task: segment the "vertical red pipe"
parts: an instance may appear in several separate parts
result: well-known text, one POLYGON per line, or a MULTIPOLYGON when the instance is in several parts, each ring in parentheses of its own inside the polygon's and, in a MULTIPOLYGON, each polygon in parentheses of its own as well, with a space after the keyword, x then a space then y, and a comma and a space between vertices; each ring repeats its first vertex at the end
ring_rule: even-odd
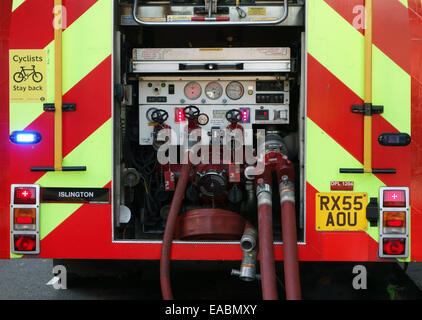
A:
POLYGON ((161 253, 160 266, 160 278, 162 294, 164 300, 173 300, 173 297, 170 280, 170 261, 171 247, 176 225, 176 220, 179 213, 189 179, 189 175, 191 167, 188 157, 188 153, 186 153, 185 158, 187 164, 183 164, 181 169, 180 174, 172 201, 164 233, 161 253))
MULTIPOLYGON (((274 255, 273 237, 272 218, 272 206, 268 204, 260 204, 258 207, 258 221, 259 243, 260 266, 263 300, 278 300, 278 299, 275 264, 274 255)), ((259 205, 259 198, 258 203, 259 205)))
POLYGON ((294 196, 294 192, 291 187, 287 187, 281 190, 281 212, 282 224, 283 244, 284 266, 286 297, 287 300, 301 300, 301 290, 299 274, 297 243, 296 220, 294 196))

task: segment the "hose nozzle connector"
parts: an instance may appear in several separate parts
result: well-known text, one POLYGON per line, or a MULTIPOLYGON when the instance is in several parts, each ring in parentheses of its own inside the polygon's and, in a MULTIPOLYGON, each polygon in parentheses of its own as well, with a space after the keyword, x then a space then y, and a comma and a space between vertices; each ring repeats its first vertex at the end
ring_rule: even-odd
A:
POLYGON ((282 204, 286 201, 290 202, 295 203, 295 191, 293 182, 289 181, 288 176, 284 175, 280 184, 279 185, 280 199, 280 203, 282 204))
POLYGON ((244 232, 240 241, 240 245, 241 249, 245 252, 249 252, 255 249, 257 242, 257 233, 255 229, 253 228, 246 228, 244 232))
POLYGON ((244 251, 242 260, 240 268, 240 272, 239 270, 232 269, 231 274, 231 275, 238 276, 242 281, 246 281, 248 282, 253 281, 260 278, 259 277, 256 273, 256 272, 257 250, 253 250, 249 252, 244 251))
POLYGON ((257 182, 256 193, 258 202, 258 206, 265 204, 272 206, 272 190, 270 185, 264 182, 264 179, 261 178, 257 180, 257 182))

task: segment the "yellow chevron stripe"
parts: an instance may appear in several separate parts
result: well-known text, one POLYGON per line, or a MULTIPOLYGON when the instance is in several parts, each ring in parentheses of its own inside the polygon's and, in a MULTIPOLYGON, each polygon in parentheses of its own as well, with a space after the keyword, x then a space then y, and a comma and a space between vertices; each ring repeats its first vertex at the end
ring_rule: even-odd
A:
POLYGON ((27 0, 13 0, 12 8, 12 12, 17 8, 23 3, 27 0))
MULTIPOLYGON (((353 27, 323 0, 313 0, 308 2, 309 13, 308 17, 308 52, 355 93, 362 98, 364 97, 364 36, 353 27)), ((373 81, 373 99, 375 104, 385 105, 385 112, 382 116, 399 131, 410 133, 411 87, 411 77, 393 61, 374 45, 373 50, 373 62, 374 66, 373 81)))
POLYGON ((74 23, 67 28, 63 34, 63 72, 64 76, 63 83, 63 92, 65 93, 81 80, 101 62, 112 53, 112 1, 106 0, 99 0, 74 23))
MULTIPOLYGON (((343 174, 339 173, 339 168, 358 168, 362 166, 360 162, 349 153, 340 145, 310 119, 307 118, 307 145, 306 176, 307 180, 314 188, 320 192, 330 192, 330 181, 346 181, 350 180, 350 174, 343 174)), ((378 193, 379 187, 384 186, 384 183, 371 173, 366 174, 353 175, 354 185, 354 192, 364 192, 368 193, 368 197, 378 197, 378 193)), ((379 238, 378 227, 370 227, 369 224, 367 233, 377 242, 379 238)))
POLYGON ((398 0, 399 2, 403 4, 407 9, 408 7, 408 0, 398 0))
POLYGON ((399 131, 411 134, 411 76, 405 72, 398 65, 394 63, 381 51, 377 49, 373 51, 373 105, 384 105, 384 110, 383 117, 399 131))
MULTIPOLYGON (((102 187, 108 183, 111 179, 112 173, 112 129, 112 121, 109 119, 76 148, 63 159, 63 166, 87 166, 87 172, 48 172, 41 177, 36 183, 43 187, 102 187)), ((83 204, 42 203, 40 206, 40 239, 44 238, 49 233, 80 207, 83 204)))
MULTIPOLYGON (((111 1, 105 0, 98 0, 93 6, 63 32, 63 94, 65 94, 112 53, 112 29, 111 25, 112 17, 112 5, 111 1)), ((43 113, 42 103, 28 103, 22 104, 14 103, 10 103, 10 132, 17 130, 22 130, 43 113)), ((45 47, 47 55, 47 102, 54 103, 54 40, 45 47)))

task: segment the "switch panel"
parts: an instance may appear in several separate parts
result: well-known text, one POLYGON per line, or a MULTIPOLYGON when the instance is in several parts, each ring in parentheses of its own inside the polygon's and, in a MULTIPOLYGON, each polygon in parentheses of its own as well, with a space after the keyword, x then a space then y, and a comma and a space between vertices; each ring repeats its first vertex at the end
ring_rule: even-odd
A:
MULTIPOLYGON (((156 108, 168 112, 168 118, 164 123, 173 130, 171 144, 183 144, 183 136, 188 122, 183 113, 183 109, 189 105, 193 105, 199 108, 202 115, 210 120, 205 122, 200 127, 211 139, 211 129, 218 129, 223 131, 231 124, 226 118, 227 110, 238 109, 242 115, 239 125, 243 126, 245 143, 251 145, 253 144, 253 136, 252 127, 256 124, 289 124, 289 91, 282 91, 289 88, 289 81, 280 81, 271 76, 266 76, 261 80, 255 77, 213 76, 199 76, 198 78, 192 77, 168 77, 164 80, 160 77, 150 77, 140 78, 139 85, 139 145, 153 145, 155 124, 151 121, 151 115, 156 108)), ((206 138, 202 143, 208 143, 206 138)))

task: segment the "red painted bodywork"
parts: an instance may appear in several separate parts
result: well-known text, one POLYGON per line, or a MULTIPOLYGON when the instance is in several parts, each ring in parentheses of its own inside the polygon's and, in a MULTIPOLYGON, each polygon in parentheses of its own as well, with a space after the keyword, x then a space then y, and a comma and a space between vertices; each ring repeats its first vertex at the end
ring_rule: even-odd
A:
POLYGON ((411 44, 411 78, 412 84, 411 89, 412 93, 411 97, 412 105, 412 117, 411 128, 412 132, 411 155, 411 181, 410 194, 412 219, 411 223, 412 255, 412 259, 418 261, 422 261, 422 196, 419 194, 422 189, 422 106, 422 29, 421 25, 422 19, 422 1, 412 0, 409 3, 409 17, 411 44))
POLYGON ((9 150, 6 144, 8 140, 9 132, 9 70, 9 55, 8 51, 9 47, 9 35, 12 0, 0 2, 0 70, 2 70, 0 73, 0 150, 1 154, 0 159, 0 185, 1 183, 0 192, 0 259, 9 258, 10 254, 10 236, 10 218, 9 214, 10 210, 10 191, 9 168, 9 150))
MULTIPOLYGON (((382 116, 375 116, 373 124, 374 150, 373 160, 375 168, 388 168, 392 166, 397 169, 397 175, 376 175, 387 185, 409 186, 411 194, 411 259, 422 261, 422 198, 417 191, 422 189, 422 80, 422 9, 420 0, 409 0, 409 8, 405 8, 398 0, 374 1, 374 44, 412 76, 412 142, 410 146, 401 148, 401 152, 380 147, 375 139, 382 132, 397 132, 382 116)), ((54 38, 51 23, 53 0, 27 0, 11 14, 12 1, 0 1, 0 95, 0 183, 0 258, 8 258, 10 254, 9 221, 10 183, 35 183, 43 173, 29 172, 29 166, 51 166, 53 159, 53 114, 45 112, 27 127, 41 132, 45 143, 32 147, 14 146, 8 142, 9 126, 8 49, 37 49, 45 47, 54 38), (27 37, 28 30, 37 30, 33 37, 27 37)), ((112 205, 84 204, 74 213, 42 240, 40 258, 117 259, 159 259, 162 245, 158 242, 133 243, 129 242, 112 242, 112 205)), ((358 97, 314 58, 308 54, 308 94, 307 98, 308 116, 312 120, 358 160, 363 161, 362 146, 359 142, 363 140, 363 120, 361 115, 352 114, 349 107, 353 104, 361 104, 362 100, 358 97), (342 119, 355 129, 346 131, 338 119, 342 119)), ((78 106, 78 113, 65 115, 63 132, 69 132, 70 124, 78 120, 80 129, 64 136, 64 157, 110 117, 111 103, 108 93, 99 95, 94 92, 110 92, 112 63, 110 56, 64 96, 64 102, 75 102, 78 106), (102 113, 91 107, 93 101, 102 106, 102 113), (78 119, 90 119, 84 122, 78 119)), ((378 244, 364 232, 315 232, 315 194, 320 190, 315 190, 310 184, 306 184, 306 244, 299 244, 299 260, 316 261, 377 261, 378 244)), ((240 260, 243 254, 238 244, 173 243, 171 258, 187 260, 240 260)), ((349 22, 353 22, 353 6, 363 4, 363 0, 324 0, 349 22)), ((68 12, 68 26, 97 1, 68 0, 64 2, 68 12)), ((275 245, 275 259, 283 260, 283 245, 275 245)), ((327 191, 331 181, 327 181, 327 191)), ((112 187, 110 182, 105 187, 112 187)))

